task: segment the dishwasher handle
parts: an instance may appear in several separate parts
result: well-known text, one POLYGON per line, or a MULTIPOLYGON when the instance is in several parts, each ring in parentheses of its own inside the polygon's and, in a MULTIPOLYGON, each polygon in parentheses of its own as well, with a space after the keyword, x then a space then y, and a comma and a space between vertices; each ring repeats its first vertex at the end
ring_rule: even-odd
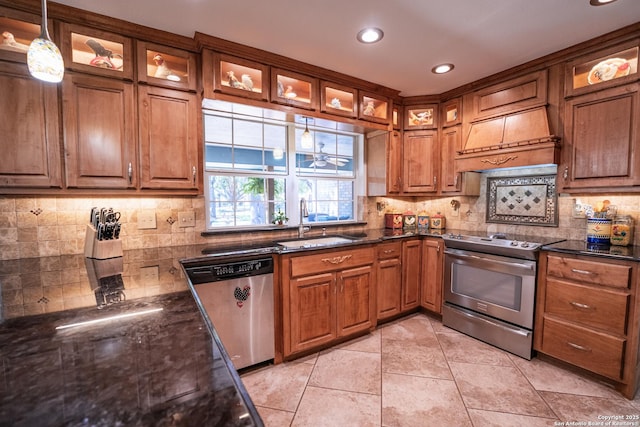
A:
POLYGON ((261 275, 273 273, 273 259, 271 257, 248 260, 230 261, 222 263, 201 264, 197 266, 185 266, 185 271, 192 284, 196 285, 234 279, 237 278, 261 275))

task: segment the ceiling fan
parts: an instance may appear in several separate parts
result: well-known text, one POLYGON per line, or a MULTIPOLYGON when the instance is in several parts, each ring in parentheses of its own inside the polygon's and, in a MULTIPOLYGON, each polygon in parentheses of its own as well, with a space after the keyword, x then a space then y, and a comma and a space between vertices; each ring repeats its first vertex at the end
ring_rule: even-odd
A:
POLYGON ((325 167, 329 164, 335 165, 340 167, 345 165, 351 160, 348 158, 329 155, 328 153, 322 152, 325 144, 321 142, 317 143, 318 148, 318 152, 314 155, 313 159, 309 165, 311 167, 315 166, 320 168, 325 167))

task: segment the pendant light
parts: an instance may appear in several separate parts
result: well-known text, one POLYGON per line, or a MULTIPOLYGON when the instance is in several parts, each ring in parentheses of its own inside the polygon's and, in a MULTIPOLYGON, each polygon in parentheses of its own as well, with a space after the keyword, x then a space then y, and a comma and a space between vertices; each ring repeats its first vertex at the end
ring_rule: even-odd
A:
POLYGON ((305 129, 302 134, 301 139, 301 147, 305 149, 309 149, 313 148, 313 138, 308 128, 308 119, 309 118, 305 117, 305 129))
POLYGON ((64 63, 59 49, 51 39, 48 32, 47 21, 47 7, 46 0, 42 0, 42 19, 41 32, 40 36, 32 41, 27 52, 27 62, 29 71, 32 76, 40 80, 53 83, 61 82, 64 74, 64 63))

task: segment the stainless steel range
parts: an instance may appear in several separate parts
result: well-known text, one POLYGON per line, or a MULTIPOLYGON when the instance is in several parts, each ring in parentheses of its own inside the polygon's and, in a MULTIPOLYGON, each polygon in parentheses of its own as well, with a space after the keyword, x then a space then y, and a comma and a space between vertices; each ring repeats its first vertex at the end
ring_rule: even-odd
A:
POLYGON ((527 238, 502 234, 487 236, 451 233, 443 236, 445 250, 443 324, 471 336, 491 344, 527 359, 532 358, 532 343, 537 266, 537 257, 541 246, 562 240, 543 238, 527 238))

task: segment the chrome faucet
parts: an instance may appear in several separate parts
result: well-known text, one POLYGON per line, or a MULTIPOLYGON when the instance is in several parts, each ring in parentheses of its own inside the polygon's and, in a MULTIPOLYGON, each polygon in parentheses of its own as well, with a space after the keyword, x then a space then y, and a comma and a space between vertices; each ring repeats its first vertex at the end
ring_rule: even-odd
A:
POLYGON ((304 227, 303 220, 304 218, 309 216, 306 199, 302 198, 300 200, 300 219, 298 231, 298 237, 300 238, 304 237, 304 233, 310 229, 310 227, 308 226, 304 227))

